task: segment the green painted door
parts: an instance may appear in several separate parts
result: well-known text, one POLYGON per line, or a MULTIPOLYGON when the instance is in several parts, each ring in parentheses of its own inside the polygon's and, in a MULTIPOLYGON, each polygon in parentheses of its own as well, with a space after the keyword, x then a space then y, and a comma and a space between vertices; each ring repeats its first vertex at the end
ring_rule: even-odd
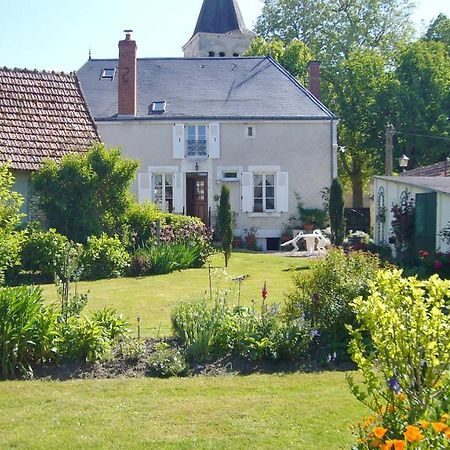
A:
POLYGON ((424 250, 428 252, 434 252, 436 248, 437 218, 437 195, 436 191, 431 193, 424 193, 416 194, 416 205, 415 228, 415 241, 417 250, 424 250))

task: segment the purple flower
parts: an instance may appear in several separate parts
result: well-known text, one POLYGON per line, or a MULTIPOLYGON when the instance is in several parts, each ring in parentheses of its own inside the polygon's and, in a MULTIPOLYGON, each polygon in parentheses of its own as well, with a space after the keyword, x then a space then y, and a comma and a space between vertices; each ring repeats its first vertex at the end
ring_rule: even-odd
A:
POLYGON ((396 394, 400 394, 401 392, 401 388, 397 378, 395 376, 390 378, 387 381, 389 389, 395 393, 396 394))
POLYGON ((311 331, 311 337, 312 339, 316 338, 320 336, 320 332, 318 330, 314 329, 312 330, 311 331))

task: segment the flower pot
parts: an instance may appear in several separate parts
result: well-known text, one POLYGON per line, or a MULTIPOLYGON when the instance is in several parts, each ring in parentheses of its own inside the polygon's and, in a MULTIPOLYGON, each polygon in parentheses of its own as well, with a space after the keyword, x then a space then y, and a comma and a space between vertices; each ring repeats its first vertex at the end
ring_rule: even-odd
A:
POLYGON ((312 231, 314 228, 314 224, 310 223, 307 223, 303 224, 303 229, 306 231, 312 231))

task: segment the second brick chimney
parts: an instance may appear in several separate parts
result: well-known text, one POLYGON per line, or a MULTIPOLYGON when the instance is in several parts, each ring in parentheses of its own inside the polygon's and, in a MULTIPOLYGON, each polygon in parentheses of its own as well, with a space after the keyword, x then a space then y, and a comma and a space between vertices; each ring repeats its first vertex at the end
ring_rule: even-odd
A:
POLYGON ((132 30, 124 30, 126 34, 125 40, 119 41, 119 67, 118 90, 118 115, 136 115, 136 80, 137 64, 136 60, 137 50, 137 46, 135 41, 130 39, 132 30))
POLYGON ((311 61, 308 66, 308 90, 320 101, 320 83, 321 85, 320 78, 320 61, 311 61))

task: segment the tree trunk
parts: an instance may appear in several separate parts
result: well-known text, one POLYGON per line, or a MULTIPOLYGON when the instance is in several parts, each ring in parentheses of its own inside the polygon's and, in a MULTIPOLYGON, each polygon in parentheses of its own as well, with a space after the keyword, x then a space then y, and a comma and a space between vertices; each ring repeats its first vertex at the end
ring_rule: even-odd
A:
POLYGON ((357 176, 353 175, 352 178, 352 206, 356 208, 362 208, 363 206, 363 182, 360 176, 357 176))

